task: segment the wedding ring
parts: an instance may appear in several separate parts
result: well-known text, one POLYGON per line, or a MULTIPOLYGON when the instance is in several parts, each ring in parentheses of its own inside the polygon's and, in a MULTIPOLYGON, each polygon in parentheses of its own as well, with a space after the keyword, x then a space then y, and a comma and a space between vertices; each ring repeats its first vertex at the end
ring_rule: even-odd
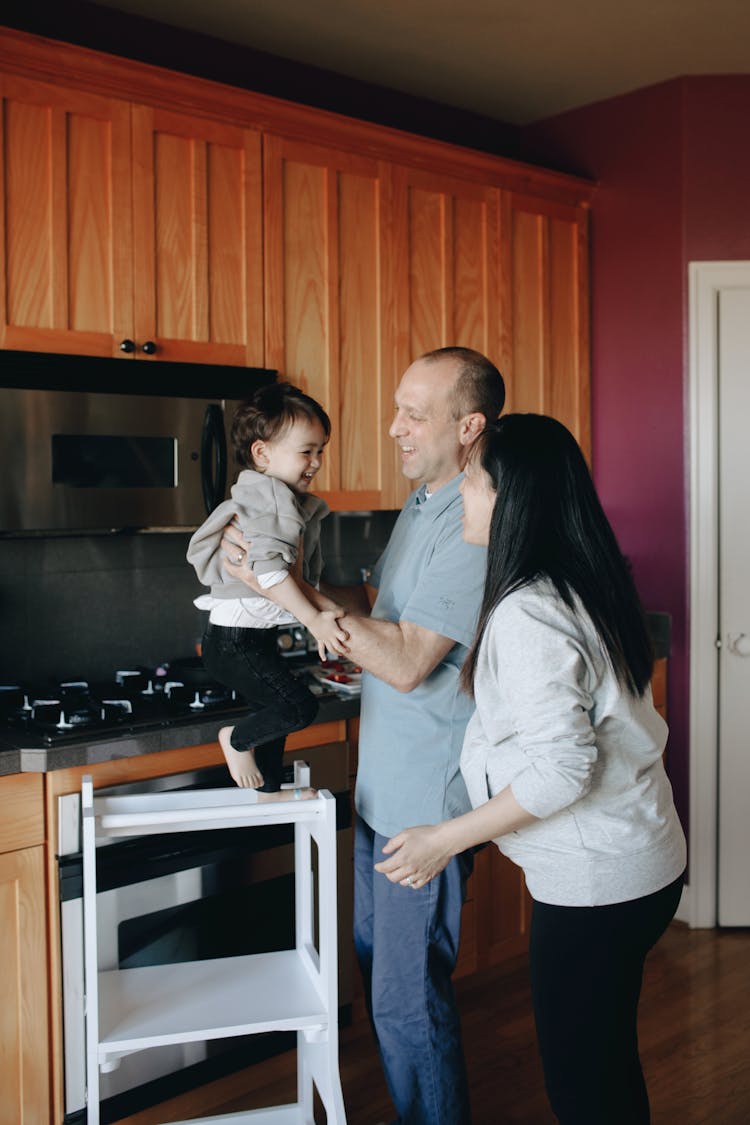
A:
POLYGON ((242 562, 244 555, 245 554, 241 552, 236 555, 235 563, 238 565, 242 562))
POLYGON ((413 880, 412 876, 407 876, 405 880, 407 886, 412 886, 413 882, 413 880))

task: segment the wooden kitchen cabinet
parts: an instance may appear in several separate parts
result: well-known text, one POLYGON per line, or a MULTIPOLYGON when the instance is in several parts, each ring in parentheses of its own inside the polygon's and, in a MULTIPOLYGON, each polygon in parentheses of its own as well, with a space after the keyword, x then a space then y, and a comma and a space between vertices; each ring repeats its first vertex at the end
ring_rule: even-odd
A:
POLYGON ((130 165, 130 107, 125 102, 65 86, 58 86, 6 74, 0 75, 3 109, 2 215, 6 226, 0 244, 0 283, 4 288, 0 341, 2 348, 93 355, 117 355, 120 341, 132 333, 133 276, 130 165))
POLYGON ((0 779, 0 930, 3 935, 3 971, 0 977, 0 1081, 2 1088, 0 1119, 1 1125, 37 1125, 50 1119, 50 1069, 48 959, 47 953, 43 786, 41 776, 15 775, 0 779))
MULTIPOLYGON (((473 348, 491 357, 507 378, 510 358, 509 271, 504 239, 504 196, 497 188, 482 182, 461 179, 446 173, 403 166, 391 167, 392 249, 390 267, 391 302, 395 323, 391 345, 393 360, 392 381, 395 386, 406 367, 417 357, 440 346, 457 345, 473 348)), ((408 496, 409 483, 401 476, 395 443, 391 442, 391 456, 394 460, 392 507, 400 507, 408 496)))
POLYGON ((139 356, 146 342, 154 343, 156 359, 243 366, 263 366, 263 321, 261 211, 261 140, 258 131, 147 106, 132 106, 134 307, 132 336, 139 356))
POLYGON ((5 293, 2 344, 3 348, 144 359, 150 356, 171 360, 259 366, 263 365, 260 135, 255 131, 7 75, 2 78, 5 156, 3 182, 6 225, 3 270, 5 293))
POLYGON ((508 410, 548 412, 570 426, 587 454, 590 450, 587 221, 592 185, 576 178, 175 72, 0 28, 0 80, 4 103, 3 233, 0 285, 5 285, 1 347, 145 359, 143 344, 154 344, 154 359, 272 367, 322 401, 332 417, 333 434, 319 481, 332 509, 399 508, 408 492, 388 429, 396 384, 407 365, 424 351, 452 343, 478 348, 497 362, 508 384, 508 410), (133 341, 133 352, 120 351, 123 340, 133 341))
POLYGON ((512 193, 507 238, 510 256, 512 317, 512 352, 506 411, 548 413, 565 424, 577 438, 586 456, 590 457, 590 422, 587 212, 583 208, 512 193))
POLYGON ((367 157, 275 136, 265 136, 264 143, 265 225, 266 365, 279 370, 281 377, 299 385, 324 404, 332 420, 332 432, 317 487, 334 510, 393 507, 395 461, 386 430, 393 397, 393 371, 384 337, 388 334, 382 264, 388 253, 383 217, 383 187, 379 162, 367 157))

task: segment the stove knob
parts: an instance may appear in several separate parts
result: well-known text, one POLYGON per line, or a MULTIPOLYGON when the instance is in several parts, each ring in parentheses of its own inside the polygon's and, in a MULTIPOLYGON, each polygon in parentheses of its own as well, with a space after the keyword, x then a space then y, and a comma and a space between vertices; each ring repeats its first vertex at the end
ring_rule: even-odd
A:
POLYGON ((61 731, 73 729, 73 724, 66 721, 64 709, 60 711, 59 719, 56 725, 56 729, 61 731))
POLYGON ((204 709, 205 705, 202 701, 200 697, 200 691, 196 691, 195 696, 193 701, 189 704, 190 708, 195 710, 204 709))
POLYGON ((289 633, 279 633, 277 636, 277 646, 282 651, 288 651, 294 646, 294 637, 289 633))

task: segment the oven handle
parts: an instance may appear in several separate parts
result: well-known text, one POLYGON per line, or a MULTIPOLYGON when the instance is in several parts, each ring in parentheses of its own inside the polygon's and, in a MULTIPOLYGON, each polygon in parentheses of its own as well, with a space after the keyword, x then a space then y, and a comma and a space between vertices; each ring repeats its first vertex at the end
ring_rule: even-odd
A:
POLYGON ((201 481, 204 503, 207 514, 211 513, 223 499, 225 494, 227 473, 227 453, 224 426, 224 412, 218 404, 209 404, 206 408, 203 423, 201 445, 201 481))

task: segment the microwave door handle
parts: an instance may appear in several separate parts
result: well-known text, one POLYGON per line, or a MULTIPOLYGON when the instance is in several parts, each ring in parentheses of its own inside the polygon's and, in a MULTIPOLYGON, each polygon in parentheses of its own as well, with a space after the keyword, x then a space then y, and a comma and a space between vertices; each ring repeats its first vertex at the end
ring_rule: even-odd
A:
POLYGON ((207 514, 213 511, 224 498, 227 474, 227 455, 223 411, 221 407, 215 404, 209 404, 206 409, 203 424, 201 447, 201 480, 204 503, 207 514))

